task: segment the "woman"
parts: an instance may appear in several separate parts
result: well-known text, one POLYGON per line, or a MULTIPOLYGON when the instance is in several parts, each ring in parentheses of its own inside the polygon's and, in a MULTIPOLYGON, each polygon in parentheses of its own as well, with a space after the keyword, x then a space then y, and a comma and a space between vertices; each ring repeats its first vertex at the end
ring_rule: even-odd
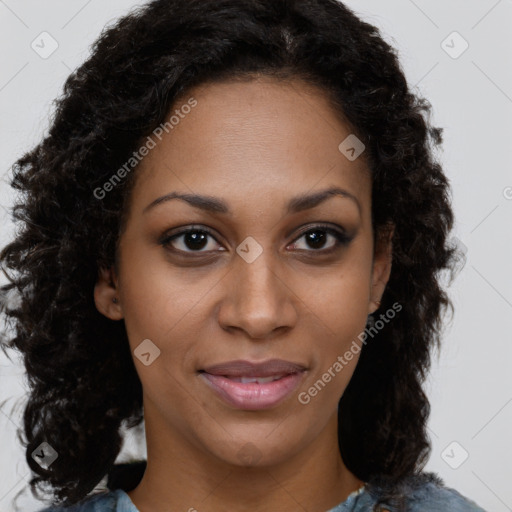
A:
POLYGON ((483 510, 432 474, 422 472, 431 448, 425 431, 430 407, 422 385, 430 365, 430 351, 439 341, 442 313, 451 303, 438 281, 439 271, 451 269, 456 254, 446 241, 453 222, 447 177, 432 155, 432 147, 441 143, 441 131, 426 120, 431 105, 410 92, 393 49, 383 41, 377 31, 335 0, 155 0, 122 19, 97 40, 90 58, 68 79, 48 137, 16 163, 12 185, 24 194, 14 212, 22 227, 15 240, 2 251, 1 260, 12 281, 4 290, 18 292, 18 306, 5 310, 17 329, 9 344, 24 354, 31 390, 23 421, 27 460, 36 476, 30 481, 34 490, 46 483, 53 492, 53 507, 44 510, 121 511, 354 511, 483 510), (144 418, 148 460, 126 466, 114 465, 123 443, 119 428, 139 425, 144 418))

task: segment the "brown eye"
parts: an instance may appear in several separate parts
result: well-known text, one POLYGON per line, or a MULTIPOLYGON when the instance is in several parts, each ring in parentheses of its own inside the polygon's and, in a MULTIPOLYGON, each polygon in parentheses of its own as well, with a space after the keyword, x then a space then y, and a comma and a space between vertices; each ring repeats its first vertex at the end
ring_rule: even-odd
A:
MULTIPOLYGON (((292 249, 313 253, 326 254, 337 250, 342 246, 346 246, 352 239, 343 231, 328 226, 318 225, 305 230, 301 234, 292 245, 292 249), (303 239, 303 244, 297 241, 303 239)), ((216 248, 219 244, 214 236, 208 229, 201 227, 191 227, 168 236, 164 236, 159 242, 164 248, 177 253, 195 253, 199 254, 226 250, 216 248)))
POLYGON ((312 252, 329 252, 335 250, 339 247, 344 245, 348 245, 351 239, 343 232, 330 227, 319 225, 321 226, 316 226, 302 233, 302 235, 298 238, 296 240, 304 239, 303 247, 299 247, 297 242, 293 242, 293 248, 307 251, 312 249, 312 252))
POLYGON ((184 252, 208 252, 214 250, 215 244, 209 243, 209 238, 216 240, 209 231, 203 228, 190 228, 188 229, 164 238, 160 242, 163 246, 172 250, 184 252))

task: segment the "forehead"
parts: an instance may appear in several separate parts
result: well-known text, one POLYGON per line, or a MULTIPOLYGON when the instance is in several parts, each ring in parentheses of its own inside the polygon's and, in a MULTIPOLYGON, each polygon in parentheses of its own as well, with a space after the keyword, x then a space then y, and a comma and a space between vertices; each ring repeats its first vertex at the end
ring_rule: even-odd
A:
POLYGON ((247 81, 229 81, 205 84, 193 89, 176 101, 166 119, 171 121, 158 137, 152 136, 156 144, 143 159, 137 170, 138 175, 132 201, 139 210, 159 196, 177 190, 226 198, 231 204, 253 202, 268 205, 269 198, 279 199, 285 195, 293 196, 329 186, 342 187, 360 198, 362 202, 368 202, 371 185, 368 169, 363 155, 352 161, 339 149, 340 143, 353 135, 350 128, 333 108, 325 91, 300 80, 279 81, 269 78, 259 78, 247 81))

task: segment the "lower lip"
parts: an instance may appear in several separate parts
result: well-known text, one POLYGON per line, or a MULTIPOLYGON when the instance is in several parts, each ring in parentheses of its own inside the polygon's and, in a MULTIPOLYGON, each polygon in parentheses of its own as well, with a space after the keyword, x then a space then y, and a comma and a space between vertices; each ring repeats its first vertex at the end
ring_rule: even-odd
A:
POLYGON ((260 410, 270 408, 278 404, 293 392, 299 385, 303 377, 304 372, 300 372, 288 375, 280 379, 267 383, 242 383, 234 381, 226 377, 209 374, 203 371, 200 375, 215 392, 229 404, 239 409, 250 410, 260 410))

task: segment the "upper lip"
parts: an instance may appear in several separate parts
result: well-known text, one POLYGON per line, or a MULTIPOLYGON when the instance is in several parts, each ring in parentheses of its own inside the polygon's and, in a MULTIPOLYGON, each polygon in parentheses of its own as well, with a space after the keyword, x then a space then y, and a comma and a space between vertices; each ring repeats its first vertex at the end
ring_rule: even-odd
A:
POLYGON ((278 375, 283 375, 301 372, 307 368, 302 365, 279 359, 272 359, 260 362, 252 362, 245 360, 236 360, 224 362, 204 368, 202 371, 214 375, 236 377, 268 377, 278 375))

